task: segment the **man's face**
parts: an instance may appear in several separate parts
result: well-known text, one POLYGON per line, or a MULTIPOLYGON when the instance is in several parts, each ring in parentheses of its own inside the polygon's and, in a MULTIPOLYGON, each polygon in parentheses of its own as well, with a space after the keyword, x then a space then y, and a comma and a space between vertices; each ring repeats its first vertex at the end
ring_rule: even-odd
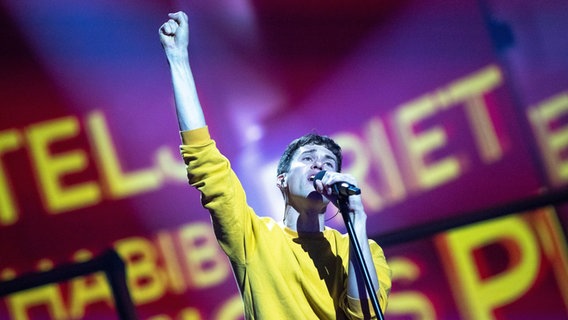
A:
POLYGON ((322 170, 331 171, 337 171, 337 158, 332 152, 323 146, 317 145, 307 145, 299 148, 295 153, 290 164, 290 169, 285 175, 285 184, 288 189, 290 197, 309 198, 310 194, 316 192, 313 185, 313 179, 316 174, 322 170))

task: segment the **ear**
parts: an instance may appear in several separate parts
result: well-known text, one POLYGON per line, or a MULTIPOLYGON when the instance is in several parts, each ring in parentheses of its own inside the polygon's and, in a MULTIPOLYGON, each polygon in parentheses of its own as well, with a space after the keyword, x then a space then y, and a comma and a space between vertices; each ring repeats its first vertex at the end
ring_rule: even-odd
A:
POLYGON ((287 183, 286 181, 287 177, 285 173, 283 173, 277 176, 277 184, 278 188, 282 190, 283 189, 287 187, 287 183))

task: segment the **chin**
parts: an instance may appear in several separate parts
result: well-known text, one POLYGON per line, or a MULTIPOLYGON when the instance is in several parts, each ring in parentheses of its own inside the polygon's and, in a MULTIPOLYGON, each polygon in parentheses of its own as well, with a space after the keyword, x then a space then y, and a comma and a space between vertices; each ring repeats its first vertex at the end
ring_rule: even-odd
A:
POLYGON ((328 199, 318 192, 317 191, 313 191, 309 193, 306 198, 313 201, 324 202, 322 203, 327 204, 329 203, 329 199, 328 199))

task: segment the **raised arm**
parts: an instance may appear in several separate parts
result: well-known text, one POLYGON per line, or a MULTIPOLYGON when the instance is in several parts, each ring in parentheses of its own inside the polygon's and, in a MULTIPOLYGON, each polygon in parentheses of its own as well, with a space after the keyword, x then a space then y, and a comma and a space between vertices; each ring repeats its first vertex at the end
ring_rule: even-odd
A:
POLYGON ((179 127, 181 131, 197 129, 206 126, 206 123, 197 93, 193 76, 189 62, 188 51, 189 35, 188 16, 182 11, 168 14, 169 19, 159 29, 160 40, 169 64, 172 79, 176 109, 179 127))

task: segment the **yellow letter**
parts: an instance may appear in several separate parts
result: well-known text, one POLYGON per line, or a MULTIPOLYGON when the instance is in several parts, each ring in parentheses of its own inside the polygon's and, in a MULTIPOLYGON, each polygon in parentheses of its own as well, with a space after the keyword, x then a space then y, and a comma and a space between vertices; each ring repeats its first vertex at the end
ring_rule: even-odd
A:
POLYGON ((369 121, 366 133, 369 146, 369 151, 371 152, 373 161, 376 165, 377 169, 381 171, 383 175, 381 180, 386 184, 386 190, 384 196, 388 202, 393 202, 397 200, 402 200, 406 195, 406 190, 401 176, 399 167, 397 165, 394 157, 394 153, 387 137, 383 123, 377 117, 369 121))
MULTIPOLYGON (((394 293, 389 297, 388 313, 390 315, 410 315, 414 319, 436 319, 435 309, 427 296, 420 292, 416 291, 401 291, 403 292, 394 293)), ((411 282, 418 279, 420 276, 420 269, 413 261, 403 258, 397 258, 389 260, 389 265, 393 271, 392 280, 397 281, 411 282)))
POLYGON ((511 216, 491 221, 477 224, 450 231, 436 238, 436 242, 444 259, 444 266, 449 277, 453 291, 457 298, 460 310, 465 318, 480 320, 493 318, 492 310, 509 303, 523 295, 535 281, 540 261, 536 239, 533 233, 525 221, 519 216, 511 216), (487 278, 483 278, 477 267, 474 251, 490 244, 500 244, 504 246, 509 254, 510 265, 507 270, 487 278))
POLYGON ((131 237, 133 238, 122 239, 116 243, 116 250, 124 260, 127 266, 128 282, 133 301, 138 305, 158 300, 165 294, 166 286, 165 275, 158 265, 157 253, 151 242, 146 239, 139 237, 131 237))
MULTIPOLYGON (((15 223, 18 219, 18 212, 14 203, 12 194, 5 174, 6 170, 0 160, 0 226, 10 225, 15 223)), ((0 159, 3 153, 15 150, 21 146, 21 138, 19 133, 15 130, 7 130, 0 133, 0 159)))
POLYGON ((493 162, 501 158, 503 152, 492 121, 487 109, 487 105, 484 99, 483 95, 501 84, 502 80, 500 69, 498 67, 491 65, 463 79, 458 80, 449 85, 447 91, 447 95, 451 97, 451 103, 457 103, 464 102, 469 121, 474 132, 474 138, 482 160, 487 163, 493 162))
POLYGON ((229 274, 229 269, 225 255, 220 250, 219 246, 212 233, 208 224, 200 223, 196 223, 184 227, 180 232, 181 245, 185 254, 185 259, 191 279, 191 283, 197 288, 203 288, 215 285, 222 282, 229 274))
POLYGON ((241 296, 239 295, 235 295, 226 301, 216 313, 215 319, 224 320, 235 319, 235 320, 243 318, 244 311, 241 296))
POLYGON ((7 281, 15 279, 17 274, 16 273, 14 269, 10 268, 4 268, 0 273, 0 281, 7 281))
POLYGON ((51 318, 64 320, 68 318, 65 309, 62 297, 58 287, 54 284, 53 284, 35 288, 10 295, 7 299, 7 303, 11 315, 14 320, 25 320, 29 319, 27 315, 27 309, 37 306, 44 305, 46 306, 51 318))
POLYGON ((200 320, 202 319, 200 314, 199 310, 198 310, 194 308, 186 308, 182 310, 181 311, 176 318, 176 319, 181 320, 200 320))
POLYGON ((543 251, 546 257, 551 264, 553 272, 556 278, 565 306, 568 307, 568 246, 565 240, 564 233, 561 222, 558 218, 558 213, 555 212, 554 207, 547 207, 530 214, 531 223, 534 227, 541 241, 543 251))
POLYGON ((86 182, 65 187, 60 178, 66 174, 80 172, 87 168, 88 160, 86 153, 81 150, 77 150, 60 153, 56 156, 50 152, 50 144, 79 136, 79 127, 76 117, 66 117, 30 126, 27 130, 27 135, 30 145, 30 156, 35 165, 36 173, 39 179, 39 188, 42 192, 42 198, 48 211, 52 213, 58 213, 88 206, 99 202, 101 198, 99 186, 94 182, 86 182))
POLYGON ((158 232, 156 235, 157 245, 161 253, 163 260, 164 269, 169 285, 169 289, 174 293, 182 293, 187 289, 187 285, 184 279, 180 264, 175 249, 176 247, 173 241, 171 234, 166 232, 158 232))
POLYGON ((158 314, 160 315, 155 315, 148 318, 146 319, 149 320, 171 320, 172 318, 167 315, 163 314, 158 314))
POLYGON ((135 171, 128 174, 123 172, 120 163, 118 159, 116 150, 111 139, 103 114, 99 111, 95 111, 89 115, 88 120, 89 136, 92 141, 99 171, 104 179, 105 186, 112 198, 118 199, 141 193, 147 191, 154 190, 160 187, 163 178, 160 170, 154 168, 135 171))
POLYGON ((459 160, 455 157, 448 156, 444 158, 428 164, 425 158, 431 152, 445 145, 447 137, 444 129, 438 126, 420 133, 416 133, 415 126, 422 120, 427 118, 436 112, 436 107, 435 100, 426 95, 400 107, 396 115, 397 127, 401 145, 407 146, 409 167, 413 175, 413 181, 422 189, 428 189, 433 188, 457 177, 460 173, 460 165, 459 160))
POLYGON ((535 107, 529 108, 529 118, 535 132, 537 140, 543 156, 550 181, 555 186, 559 186, 568 182, 568 161, 561 155, 568 150, 568 125, 557 128, 552 128, 552 122, 559 119, 563 116, 568 115, 568 93, 564 92, 541 103, 535 107))
MULTIPOLYGON (((76 319, 83 318, 86 306, 99 302, 105 302, 109 307, 113 306, 110 288, 105 275, 102 271, 97 273, 73 279, 70 284, 70 289, 69 312, 72 318, 76 319)), ((86 261, 92 258, 92 254, 85 250, 80 250, 74 256, 74 260, 78 262, 86 261)))

